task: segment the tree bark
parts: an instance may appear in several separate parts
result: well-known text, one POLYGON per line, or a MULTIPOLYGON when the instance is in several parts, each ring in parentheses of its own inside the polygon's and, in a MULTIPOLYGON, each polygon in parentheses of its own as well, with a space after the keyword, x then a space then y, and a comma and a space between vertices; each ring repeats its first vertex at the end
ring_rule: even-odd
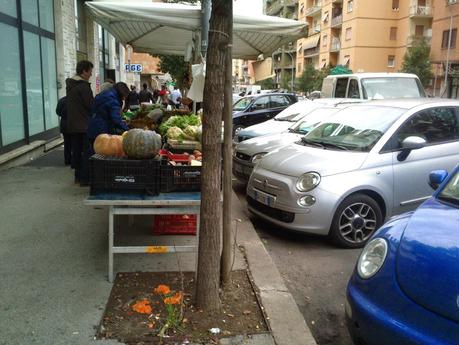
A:
MULTIPOLYGON (((233 20, 227 21, 228 45, 226 51, 225 72, 224 109, 223 108, 224 131, 223 166, 224 164, 223 192, 224 196, 223 203, 223 240, 221 264, 221 281, 223 286, 229 285, 232 265, 232 207, 231 203, 232 187, 232 101, 232 62, 233 20)), ((233 5, 230 0, 226 15, 233 19, 233 5)))
POLYGON ((226 21, 233 19, 228 17, 226 11, 231 0, 212 0, 212 9, 209 34, 209 40, 206 64, 206 75, 204 91, 203 123, 202 146, 203 160, 201 180, 201 207, 198 268, 197 277, 196 303, 199 308, 208 311, 220 310, 219 286, 220 282, 220 256, 222 219, 220 198, 221 182, 221 125, 224 100, 225 61, 228 36, 225 31, 227 27, 226 21))

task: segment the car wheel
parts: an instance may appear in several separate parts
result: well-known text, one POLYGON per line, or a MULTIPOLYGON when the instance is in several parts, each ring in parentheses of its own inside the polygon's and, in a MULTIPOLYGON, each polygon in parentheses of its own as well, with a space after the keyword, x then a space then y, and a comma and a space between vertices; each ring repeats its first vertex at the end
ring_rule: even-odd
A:
POLYGON ((233 127, 233 137, 236 137, 240 131, 245 127, 241 125, 237 125, 233 127))
POLYGON ((330 231, 330 236, 333 242, 340 246, 348 248, 356 248, 363 247, 371 236, 382 224, 382 213, 379 204, 372 198, 367 195, 358 193, 350 196, 341 202, 334 215, 330 231))

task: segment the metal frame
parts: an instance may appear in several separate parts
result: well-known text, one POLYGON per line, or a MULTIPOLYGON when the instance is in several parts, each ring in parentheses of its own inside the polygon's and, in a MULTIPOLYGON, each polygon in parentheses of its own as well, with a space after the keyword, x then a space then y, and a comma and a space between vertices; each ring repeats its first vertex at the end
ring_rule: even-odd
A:
POLYGON ((111 200, 100 198, 89 198, 85 200, 85 205, 100 206, 109 206, 108 253, 108 281, 113 284, 114 272, 114 254, 129 254, 136 253, 153 254, 176 253, 185 253, 194 252, 196 255, 196 266, 198 262, 199 229, 200 219, 200 199, 187 198, 187 193, 175 193, 178 195, 183 194, 183 198, 171 200, 162 198, 161 194, 148 200, 131 199, 125 200, 117 199, 111 200), (114 246, 115 231, 114 230, 115 216, 122 215, 128 215, 130 223, 132 222, 131 216, 140 215, 161 215, 166 214, 172 215, 179 214, 197 214, 197 222, 196 245, 174 246, 114 246))

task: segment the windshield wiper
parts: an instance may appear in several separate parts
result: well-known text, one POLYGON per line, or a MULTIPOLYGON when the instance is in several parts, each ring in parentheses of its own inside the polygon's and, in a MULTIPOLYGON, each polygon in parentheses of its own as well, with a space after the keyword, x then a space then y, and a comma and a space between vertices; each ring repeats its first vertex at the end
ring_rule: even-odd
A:
POLYGON ((323 146, 327 147, 331 147, 346 151, 349 151, 349 148, 345 147, 345 146, 329 142, 322 141, 320 142, 323 146))
POLYGON ((303 143, 308 145, 322 148, 326 148, 321 143, 316 141, 310 140, 304 137, 302 137, 301 140, 303 143))
POLYGON ((437 198, 440 200, 457 205, 459 205, 459 199, 451 196, 443 195, 439 195, 437 198))

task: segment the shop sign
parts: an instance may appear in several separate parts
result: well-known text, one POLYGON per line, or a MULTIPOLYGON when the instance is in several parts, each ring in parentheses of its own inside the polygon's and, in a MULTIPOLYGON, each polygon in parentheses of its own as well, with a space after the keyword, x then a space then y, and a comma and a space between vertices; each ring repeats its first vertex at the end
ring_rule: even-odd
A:
POLYGON ((141 73, 142 71, 142 65, 140 64, 125 64, 125 71, 128 72, 134 72, 141 73))

